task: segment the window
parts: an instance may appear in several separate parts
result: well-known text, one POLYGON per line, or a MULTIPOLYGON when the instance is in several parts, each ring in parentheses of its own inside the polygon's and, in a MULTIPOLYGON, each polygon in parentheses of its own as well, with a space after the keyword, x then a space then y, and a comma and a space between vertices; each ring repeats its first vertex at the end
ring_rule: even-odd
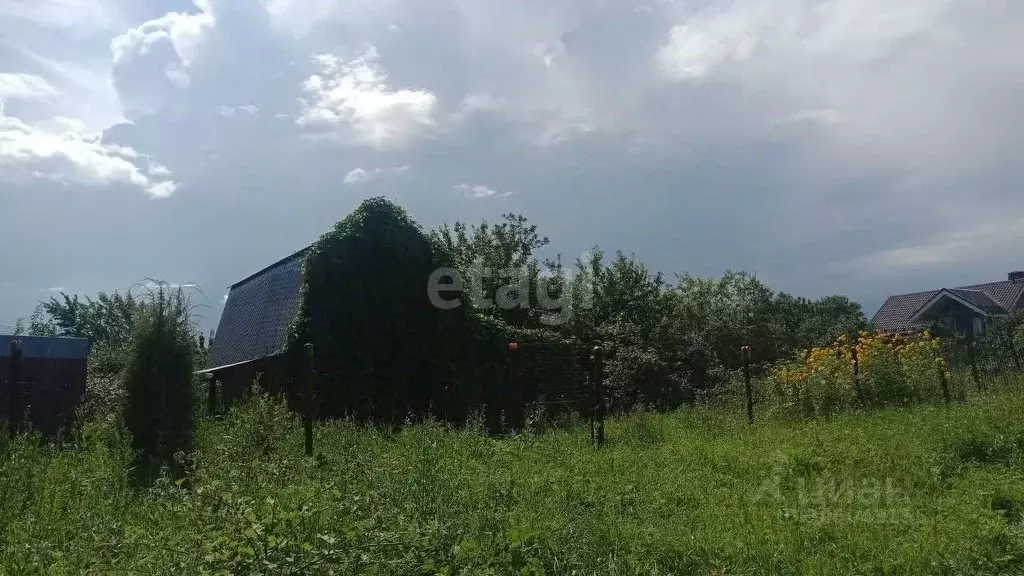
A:
POLYGON ((984 323, 983 318, 979 317, 973 317, 973 330, 974 334, 982 334, 984 331, 984 323))

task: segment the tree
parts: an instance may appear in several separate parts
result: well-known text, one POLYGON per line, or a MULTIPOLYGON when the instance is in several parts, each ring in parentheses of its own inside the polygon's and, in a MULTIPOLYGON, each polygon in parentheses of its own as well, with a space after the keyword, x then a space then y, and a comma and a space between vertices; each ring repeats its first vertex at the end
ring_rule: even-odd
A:
POLYGON ((745 272, 728 271, 719 279, 683 275, 670 294, 670 313, 671 330, 677 332, 676 339, 705 343, 709 347, 707 351, 724 367, 734 369, 740 367, 739 348, 745 345, 751 346, 758 358, 764 360, 778 358, 780 354, 779 337, 782 329, 775 303, 775 293, 756 277, 745 272))
POLYGON ((115 291, 110 293, 100 292, 95 299, 87 296, 83 301, 77 294, 71 295, 61 292, 60 299, 52 296, 49 301, 41 302, 33 314, 32 323, 32 330, 56 336, 89 338, 93 343, 128 340, 133 331, 137 316, 146 303, 134 297, 130 292, 122 294, 115 291))
MULTIPOLYGON (((538 302, 537 291, 540 287, 541 265, 536 256, 537 252, 549 244, 549 238, 537 234, 537 226, 530 224, 525 216, 507 213, 497 225, 484 221, 477 225, 468 225, 459 221, 450 226, 446 224, 431 233, 431 239, 443 259, 460 272, 463 278, 465 299, 479 313, 496 317, 515 327, 536 327, 540 325, 543 311, 532 304, 538 302)), ((545 262, 546 267, 553 270, 560 267, 556 261, 545 262)))
POLYGON ((124 376, 126 399, 123 413, 124 423, 130 434, 137 459, 137 470, 140 479, 148 479, 162 466, 167 466, 174 477, 180 477, 184 471, 180 457, 193 446, 195 398, 193 384, 193 359, 196 330, 190 316, 190 304, 186 294, 179 288, 171 289, 162 284, 150 294, 143 310, 136 319, 135 331, 124 376))

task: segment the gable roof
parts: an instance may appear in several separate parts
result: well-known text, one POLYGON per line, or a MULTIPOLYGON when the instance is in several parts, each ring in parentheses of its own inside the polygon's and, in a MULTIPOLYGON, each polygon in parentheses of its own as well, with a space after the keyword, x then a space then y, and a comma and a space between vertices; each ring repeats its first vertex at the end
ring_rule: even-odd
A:
POLYGON ((986 313, 1005 313, 1006 309, 983 291, 963 289, 948 289, 947 291, 970 303, 986 313))
MULTIPOLYGON (((942 290, 932 290, 914 293, 890 296, 874 316, 872 320, 878 330, 889 332, 900 332, 918 330, 922 326, 912 320, 913 315, 938 294, 942 290)), ((1015 281, 1005 280, 1003 281, 964 286, 947 290, 979 307, 992 312, 1015 311, 1024 293, 1024 281, 1015 281)))
POLYGON ((261 270, 231 286, 209 353, 205 372, 211 372, 227 367, 257 360, 282 353, 287 341, 287 330, 299 304, 302 263, 309 248, 307 247, 261 270))
POLYGON ((911 315, 909 321, 913 323, 919 322, 923 314, 943 299, 952 300, 975 313, 982 316, 987 316, 991 314, 1005 312, 996 302, 982 292, 969 290, 943 288, 935 293, 930 299, 911 315))

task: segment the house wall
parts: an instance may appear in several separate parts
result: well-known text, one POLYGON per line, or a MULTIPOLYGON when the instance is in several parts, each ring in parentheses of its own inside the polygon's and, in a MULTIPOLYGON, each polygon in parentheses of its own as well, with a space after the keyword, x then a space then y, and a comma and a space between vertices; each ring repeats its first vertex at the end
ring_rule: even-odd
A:
POLYGON ((288 380, 281 356, 276 356, 232 367, 226 368, 214 374, 218 390, 218 400, 222 407, 228 407, 240 400, 248 397, 255 383, 260 389, 272 396, 279 396, 285 392, 288 380))
MULTIPOLYGON (((955 301, 949 299, 945 299, 936 305, 931 313, 927 315, 927 319, 939 319, 951 323, 951 327, 960 332, 968 333, 974 331, 974 319, 980 317, 977 313, 955 301)), ((982 333, 987 329, 984 317, 982 317, 982 333)))

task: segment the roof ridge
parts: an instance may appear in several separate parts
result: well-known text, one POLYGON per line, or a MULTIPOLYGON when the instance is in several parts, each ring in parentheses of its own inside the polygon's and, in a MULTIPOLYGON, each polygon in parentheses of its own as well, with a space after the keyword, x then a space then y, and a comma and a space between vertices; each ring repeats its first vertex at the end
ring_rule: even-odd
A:
POLYGON ((275 268, 295 258, 300 256, 312 248, 312 244, 307 246, 271 264, 230 285, 229 289, 235 288, 261 275, 266 272, 275 268))
MULTIPOLYGON (((999 281, 985 282, 981 283, 966 285, 962 287, 957 287, 960 289, 970 289, 970 287, 985 286, 999 285, 1006 284, 1019 284, 1013 281, 1007 280, 1001 280, 999 281)), ((1019 283, 1023 285, 1024 283, 1019 283)))

